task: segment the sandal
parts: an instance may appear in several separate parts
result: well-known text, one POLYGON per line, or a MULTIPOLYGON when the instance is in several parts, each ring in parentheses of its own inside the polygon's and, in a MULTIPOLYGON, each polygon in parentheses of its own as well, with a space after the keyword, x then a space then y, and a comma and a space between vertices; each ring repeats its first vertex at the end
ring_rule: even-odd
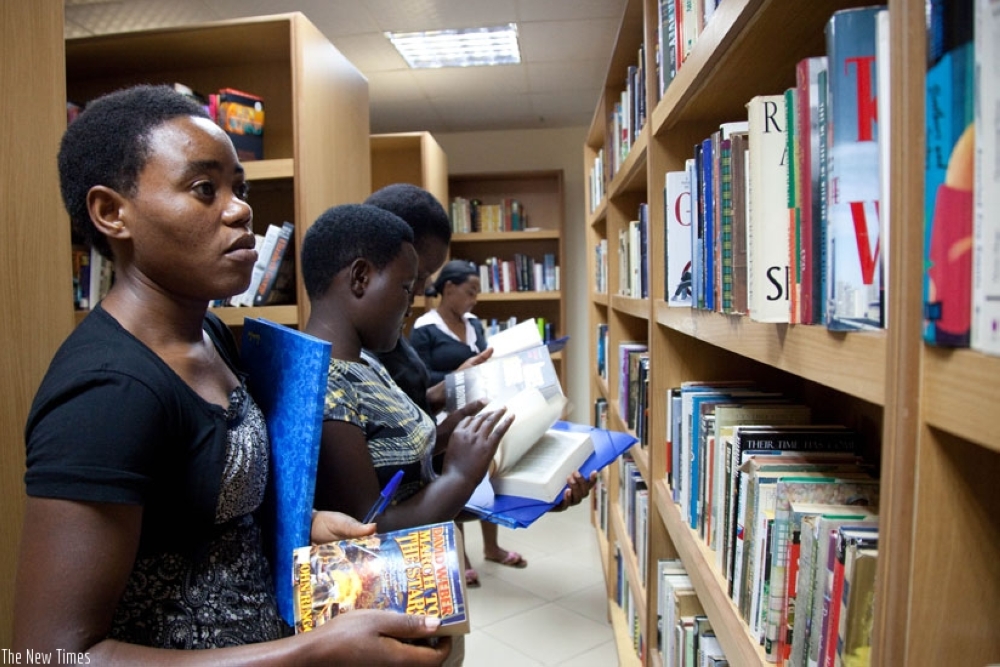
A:
POLYGON ((506 555, 501 559, 493 558, 488 556, 484 556, 485 560, 497 563, 501 565, 518 569, 526 567, 528 563, 517 551, 505 551, 506 555))
POLYGON ((467 568, 465 571, 465 578, 466 586, 470 588, 478 588, 481 584, 478 577, 478 574, 475 569, 471 568, 467 568))

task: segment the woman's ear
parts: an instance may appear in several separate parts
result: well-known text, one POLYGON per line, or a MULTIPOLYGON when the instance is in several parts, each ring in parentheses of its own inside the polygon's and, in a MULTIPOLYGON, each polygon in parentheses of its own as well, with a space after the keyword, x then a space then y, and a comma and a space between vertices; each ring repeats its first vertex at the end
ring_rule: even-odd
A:
POLYGON ((373 267, 368 261, 362 258, 356 258, 351 264, 349 268, 350 287, 351 291, 356 298, 362 298, 367 289, 373 267))
POLYGON ((126 200, 116 191, 106 186, 99 185, 91 188, 87 195, 87 204, 90 217, 98 231, 111 239, 119 239, 130 238, 130 229, 125 223, 124 210, 127 204, 126 200))

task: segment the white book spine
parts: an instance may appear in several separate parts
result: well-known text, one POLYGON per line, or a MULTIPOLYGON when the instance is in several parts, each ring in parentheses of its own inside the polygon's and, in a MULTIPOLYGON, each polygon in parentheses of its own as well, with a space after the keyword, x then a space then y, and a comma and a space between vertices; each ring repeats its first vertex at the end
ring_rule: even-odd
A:
POLYGON ((667 285, 666 299, 669 306, 691 306, 691 197, 689 176, 685 170, 665 173, 665 195, 664 199, 666 210, 664 211, 667 285))
POLYGON ((973 231, 974 235, 971 347, 981 352, 1000 355, 1000 217, 997 212, 1000 205, 1000 135, 996 130, 1000 125, 1000 12, 995 11, 996 3, 989 0, 976 0, 975 34, 974 38, 976 83, 975 124, 976 146, 973 231))
POLYGON ((753 320, 763 322, 790 322, 789 279, 789 234, 786 184, 788 172, 786 148, 785 99, 783 95, 756 96, 748 103, 750 187, 749 196, 748 238, 752 236, 752 254, 748 258, 750 292, 749 313, 753 320))

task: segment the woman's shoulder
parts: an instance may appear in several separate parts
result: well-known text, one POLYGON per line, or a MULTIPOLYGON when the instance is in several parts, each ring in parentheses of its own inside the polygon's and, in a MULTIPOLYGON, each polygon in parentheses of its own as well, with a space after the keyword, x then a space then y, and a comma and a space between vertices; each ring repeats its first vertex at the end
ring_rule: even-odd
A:
POLYGON ((438 324, 441 320, 441 316, 436 309, 432 309, 420 315, 414 322, 413 327, 414 330, 425 327, 438 324))

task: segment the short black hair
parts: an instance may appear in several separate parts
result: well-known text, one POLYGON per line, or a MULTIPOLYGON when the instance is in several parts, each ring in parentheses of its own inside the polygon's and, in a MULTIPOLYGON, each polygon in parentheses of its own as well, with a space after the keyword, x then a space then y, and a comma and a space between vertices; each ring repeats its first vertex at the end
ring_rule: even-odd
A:
POLYGON ((437 238, 447 246, 450 242, 452 233, 450 219, 442 204, 427 190, 408 183, 396 183, 384 187, 371 194, 364 203, 390 211, 404 220, 413 230, 416 244, 421 244, 425 238, 437 238))
POLYGON ((165 85, 140 85, 119 90, 94 99, 86 105, 84 110, 68 127, 62 139, 58 159, 61 193, 74 230, 90 245, 107 258, 112 258, 112 252, 105 236, 97 231, 90 218, 87 206, 87 195, 91 188, 100 185, 107 186, 126 196, 134 196, 139 176, 149 157, 149 137, 153 129, 175 118, 185 116, 209 117, 204 108, 196 102, 165 85))
POLYGON ((434 296, 442 294, 446 283, 451 283, 457 285, 461 285, 471 278, 479 276, 479 272, 475 263, 467 260, 457 259, 453 259, 446 263, 439 273, 433 285, 425 291, 426 296, 434 296))
POLYGON ((397 215, 375 206, 364 204, 344 204, 329 208, 321 214, 305 234, 300 255, 301 271, 307 295, 311 298, 322 296, 328 289, 335 275, 359 258, 365 259, 378 269, 383 269, 399 255, 404 243, 414 244, 414 234, 409 225, 397 215))

